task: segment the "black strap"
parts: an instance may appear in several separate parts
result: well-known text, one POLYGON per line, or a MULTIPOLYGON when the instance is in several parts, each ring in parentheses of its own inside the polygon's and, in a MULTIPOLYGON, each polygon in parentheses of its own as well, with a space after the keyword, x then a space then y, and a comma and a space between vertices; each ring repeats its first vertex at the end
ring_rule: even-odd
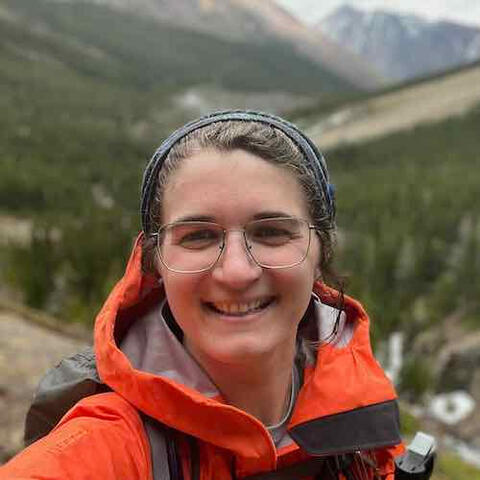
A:
POLYGON ((188 438, 189 442, 190 452, 190 466, 191 470, 190 475, 191 480, 200 480, 200 454, 198 445, 198 441, 195 437, 189 436, 188 438))
POLYGON ((315 476, 322 472, 327 464, 327 457, 313 457, 301 463, 288 466, 278 470, 257 474, 242 478, 242 480, 297 480, 302 477, 315 476))

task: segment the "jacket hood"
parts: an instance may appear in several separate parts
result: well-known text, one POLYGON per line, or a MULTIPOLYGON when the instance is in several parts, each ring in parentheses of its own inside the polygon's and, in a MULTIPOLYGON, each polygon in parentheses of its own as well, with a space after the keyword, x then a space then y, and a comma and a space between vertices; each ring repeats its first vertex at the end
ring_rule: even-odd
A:
MULTIPOLYGON (((241 456, 247 461, 257 462, 256 468, 275 469, 275 447, 265 426, 254 417, 224 402, 219 391, 201 368, 183 347, 172 323, 162 286, 155 277, 141 273, 141 264, 143 233, 136 241, 124 276, 114 288, 96 319, 94 340, 98 371, 102 381, 142 412, 169 426, 241 456)), ((391 446, 400 443, 396 394, 390 382, 373 356, 369 340, 369 319, 360 304, 346 296, 339 331, 329 342, 321 344, 315 359, 307 364, 303 373, 304 378, 288 428, 289 436, 309 454, 323 454, 391 446)), ((334 307, 338 302, 338 293, 321 283, 316 283, 314 290, 315 315, 318 319, 320 340, 330 334, 338 312, 334 307)))

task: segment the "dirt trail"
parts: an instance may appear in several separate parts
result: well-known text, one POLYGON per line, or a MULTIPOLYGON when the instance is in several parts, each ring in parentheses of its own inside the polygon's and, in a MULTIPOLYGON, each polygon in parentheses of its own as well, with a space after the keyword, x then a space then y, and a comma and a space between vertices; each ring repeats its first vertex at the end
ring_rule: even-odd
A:
POLYGON ((33 323, 20 314, 0 307, 0 465, 11 455, 22 447, 23 425, 25 416, 36 386, 47 369, 53 366, 65 356, 75 352, 87 345, 85 341, 74 339, 63 334, 33 323))
POLYGON ((401 130, 409 129, 419 124, 435 122, 449 117, 463 114, 480 102, 480 66, 441 78, 393 92, 378 96, 369 100, 347 106, 320 120, 310 128, 307 132, 322 149, 328 149, 343 143, 352 143, 367 140, 401 130))

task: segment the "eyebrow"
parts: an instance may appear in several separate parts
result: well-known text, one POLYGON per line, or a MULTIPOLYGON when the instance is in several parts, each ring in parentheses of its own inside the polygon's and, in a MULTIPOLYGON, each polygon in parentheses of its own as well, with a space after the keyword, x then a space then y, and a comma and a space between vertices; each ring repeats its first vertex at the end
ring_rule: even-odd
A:
MULTIPOLYGON (((181 222, 190 222, 188 221, 197 222, 212 222, 216 223, 218 221, 215 217, 208 215, 202 215, 188 215, 180 217, 174 220, 174 223, 181 222)), ((292 218, 293 216, 283 211, 263 211, 253 215, 252 219, 255 220, 265 219, 272 218, 292 218)))
POLYGON ((187 215, 179 218, 174 221, 175 223, 178 222, 198 221, 199 222, 214 222, 216 221, 214 217, 207 215, 187 215))
POLYGON ((253 216, 253 219, 257 220, 271 218, 290 218, 294 217, 292 215, 282 211, 265 211, 258 213, 253 216))

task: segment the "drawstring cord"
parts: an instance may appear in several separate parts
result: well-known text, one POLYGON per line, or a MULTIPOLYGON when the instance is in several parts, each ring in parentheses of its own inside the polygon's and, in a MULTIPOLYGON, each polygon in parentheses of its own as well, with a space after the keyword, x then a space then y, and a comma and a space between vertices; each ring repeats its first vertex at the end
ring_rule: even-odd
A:
POLYGON ((231 476, 232 480, 237 480, 236 471, 236 459, 235 455, 232 456, 231 467, 231 476))
POLYGON ((191 480, 200 480, 200 460, 198 442, 195 437, 189 436, 188 441, 190 449, 190 463, 191 477, 190 475, 191 480))

